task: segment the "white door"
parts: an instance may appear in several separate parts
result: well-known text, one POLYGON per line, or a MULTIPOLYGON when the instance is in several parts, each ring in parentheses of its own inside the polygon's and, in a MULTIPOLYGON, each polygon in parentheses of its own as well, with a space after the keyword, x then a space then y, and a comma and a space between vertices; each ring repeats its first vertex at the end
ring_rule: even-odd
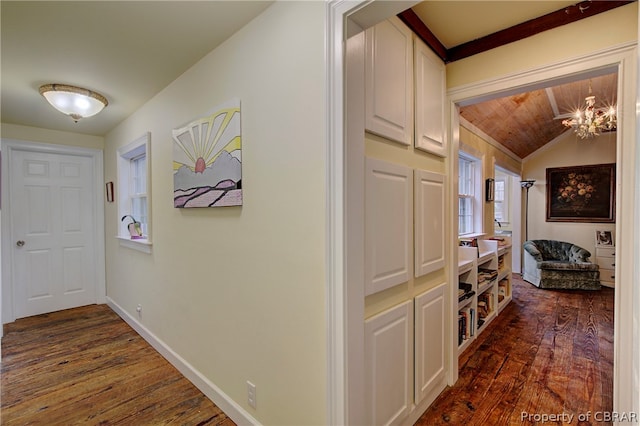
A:
POLYGON ((14 150, 11 161, 10 172, 12 259, 13 303, 15 318, 23 317, 96 303, 96 218, 93 194, 94 183, 93 158, 84 156, 14 150))

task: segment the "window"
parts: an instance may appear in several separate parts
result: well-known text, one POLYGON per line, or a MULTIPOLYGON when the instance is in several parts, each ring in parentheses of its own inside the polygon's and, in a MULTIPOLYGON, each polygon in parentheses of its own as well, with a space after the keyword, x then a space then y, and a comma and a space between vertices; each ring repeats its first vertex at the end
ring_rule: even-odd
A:
POLYGON ((463 235, 481 232, 482 228, 482 206, 481 201, 482 191, 478 184, 481 182, 481 164, 480 160, 466 153, 460 152, 459 161, 459 235, 463 235))
POLYGON ((147 252, 150 252, 150 240, 149 189, 150 171, 148 167, 150 152, 150 137, 147 133, 130 144, 118 149, 117 169, 118 175, 118 220, 119 226, 118 237, 124 246, 147 252), (140 223, 142 234, 142 239, 131 239, 128 225, 134 220, 140 223))
POLYGON ((494 218, 501 227, 507 225, 511 222, 510 217, 510 199, 509 195, 511 190, 511 177, 496 168, 495 173, 495 188, 494 211, 494 218))
POLYGON ((496 221, 503 223, 506 219, 506 215, 504 209, 505 205, 504 203, 506 194, 505 193, 505 181, 496 179, 495 184, 494 214, 496 221))

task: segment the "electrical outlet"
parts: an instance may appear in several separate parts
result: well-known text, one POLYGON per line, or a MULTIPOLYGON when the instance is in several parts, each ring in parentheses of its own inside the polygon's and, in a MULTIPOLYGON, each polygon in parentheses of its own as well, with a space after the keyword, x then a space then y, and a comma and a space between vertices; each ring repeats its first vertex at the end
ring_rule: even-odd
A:
POLYGON ((256 388, 255 384, 254 384, 249 381, 247 381, 248 401, 248 405, 253 408, 256 409, 256 388))

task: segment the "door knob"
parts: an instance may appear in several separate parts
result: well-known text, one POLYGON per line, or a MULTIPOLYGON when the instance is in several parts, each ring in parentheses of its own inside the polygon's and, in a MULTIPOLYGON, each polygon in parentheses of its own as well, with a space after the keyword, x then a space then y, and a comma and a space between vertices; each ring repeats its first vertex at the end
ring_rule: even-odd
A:
POLYGON ((21 247, 25 245, 25 241, 21 240, 20 240, 16 242, 16 245, 19 247, 21 247))

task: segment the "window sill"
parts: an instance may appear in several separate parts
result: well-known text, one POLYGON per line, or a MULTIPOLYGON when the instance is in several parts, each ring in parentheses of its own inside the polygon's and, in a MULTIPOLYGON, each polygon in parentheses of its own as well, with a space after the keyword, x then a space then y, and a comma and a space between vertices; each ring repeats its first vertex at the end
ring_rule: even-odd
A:
POLYGON ((459 238, 476 238, 483 237, 487 235, 487 233, 482 233, 474 233, 462 234, 457 237, 459 238))
POLYGON ((116 236, 119 241, 120 247, 125 247, 145 253, 150 254, 152 253, 152 243, 147 239, 139 239, 133 240, 128 237, 116 236))

